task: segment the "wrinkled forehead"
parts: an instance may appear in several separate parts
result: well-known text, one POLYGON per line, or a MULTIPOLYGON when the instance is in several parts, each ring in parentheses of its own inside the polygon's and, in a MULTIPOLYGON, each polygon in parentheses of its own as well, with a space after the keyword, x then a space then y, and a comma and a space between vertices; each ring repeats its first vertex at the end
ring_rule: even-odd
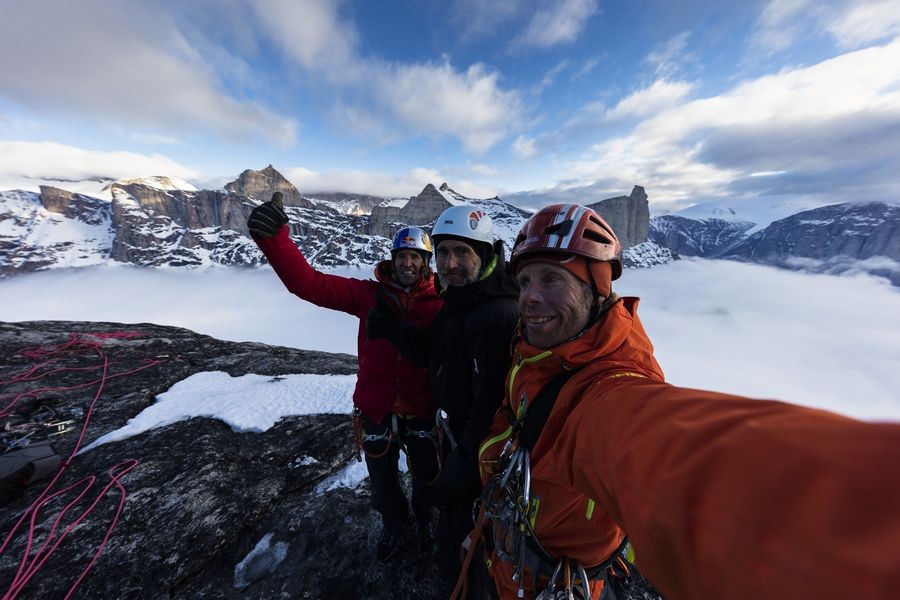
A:
POLYGON ((574 277, 567 269, 561 266, 559 262, 548 258, 537 258, 523 263, 517 271, 517 276, 534 277, 536 274, 552 272, 574 277))
POLYGON ((417 249, 401 249, 394 252, 394 260, 408 257, 414 258, 419 257, 420 259, 422 255, 420 253, 417 249))
POLYGON ((474 249, 468 244, 464 242, 459 240, 448 239, 446 240, 442 240, 437 246, 437 250, 454 250, 467 249, 474 252, 474 249))

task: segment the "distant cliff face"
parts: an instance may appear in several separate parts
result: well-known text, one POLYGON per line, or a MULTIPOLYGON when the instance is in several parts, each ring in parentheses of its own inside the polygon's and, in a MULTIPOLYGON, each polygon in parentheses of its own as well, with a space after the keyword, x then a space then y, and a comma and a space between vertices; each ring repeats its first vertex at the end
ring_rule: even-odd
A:
POLYGON ((226 184, 225 190, 236 194, 247 196, 262 202, 270 200, 273 194, 278 191, 282 192, 284 205, 311 209, 314 205, 300 194, 296 187, 271 165, 260 171, 252 170, 246 170, 234 181, 226 184))
POLYGON ((653 219, 649 234, 650 240, 669 248, 683 256, 716 257, 727 251, 746 237, 746 232, 754 227, 755 223, 744 221, 729 221, 721 219, 709 218, 701 220, 691 219, 675 215, 664 215, 653 219))
POLYGON ((691 219, 673 215, 655 217, 652 221, 650 240, 674 250, 681 255, 732 259, 812 272, 836 274, 861 271, 888 278, 894 285, 900 285, 900 207, 883 203, 846 203, 807 210, 773 222, 761 230, 748 234, 756 227, 755 223, 717 218, 691 219))
MULTIPOLYGON (((445 196, 429 183, 418 195, 410 197, 405 203, 401 201, 387 201, 373 208, 366 231, 371 235, 377 235, 390 238, 398 228, 398 224, 411 224, 424 225, 433 223, 442 212, 452 205, 445 196)), ((441 189, 445 191, 450 188, 444 183, 441 189)))
MULTIPOLYGON (((307 200, 271 166, 261 171, 246 171, 222 190, 180 189, 166 177, 115 182, 109 186, 111 202, 45 186, 38 195, 30 192, 1 192, 0 219, 7 227, 0 234, 0 276, 53 268, 97 265, 109 260, 141 266, 197 267, 207 265, 261 265, 265 260, 248 233, 245 222, 253 208, 277 191, 283 192, 292 238, 313 266, 373 265, 389 255, 392 236, 400 226, 415 225, 429 229, 441 212, 452 205, 472 204, 492 216, 495 237, 504 241, 507 257, 517 233, 529 213, 498 198, 476 199, 461 195, 444 183, 438 188, 428 183, 420 193, 407 199, 380 199, 369 214, 361 214, 360 203, 371 204, 374 198, 326 194, 318 203, 307 200)), ((642 188, 636 187, 631 195, 599 203, 602 213, 621 234, 624 248, 646 240, 647 200, 642 188)), ((642 267, 666 261, 665 254, 644 249, 625 263, 642 267)))
POLYGON ((763 230, 755 233, 730 250, 725 256, 769 263, 792 257, 797 257, 823 260, 836 256, 845 256, 855 259, 867 259, 878 255, 900 260, 900 207, 877 203, 855 203, 826 206, 802 212, 774 222, 763 230))
POLYGON ((618 237, 623 250, 647 241, 650 221, 648 197, 643 187, 635 185, 630 195, 611 198, 603 200, 588 206, 596 211, 612 228, 618 237))

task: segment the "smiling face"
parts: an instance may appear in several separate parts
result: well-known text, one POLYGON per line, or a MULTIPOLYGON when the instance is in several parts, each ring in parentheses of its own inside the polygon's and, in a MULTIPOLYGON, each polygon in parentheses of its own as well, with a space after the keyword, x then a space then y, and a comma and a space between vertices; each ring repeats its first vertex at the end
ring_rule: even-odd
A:
POLYGON ((520 287, 519 306, 524 322, 525 337, 530 344, 539 348, 550 348, 578 334, 588 323, 593 299, 593 295, 588 285, 564 268, 548 263, 535 262, 525 265, 516 276, 520 287))
POLYGON ((437 247, 435 257, 437 269, 442 283, 452 286, 464 286, 476 282, 482 266, 480 256, 467 244, 457 240, 443 240, 437 247))
POLYGON ((422 256, 418 251, 410 249, 404 249, 396 252, 392 260, 395 279, 404 287, 409 287, 414 285, 422 275, 425 264, 422 256))

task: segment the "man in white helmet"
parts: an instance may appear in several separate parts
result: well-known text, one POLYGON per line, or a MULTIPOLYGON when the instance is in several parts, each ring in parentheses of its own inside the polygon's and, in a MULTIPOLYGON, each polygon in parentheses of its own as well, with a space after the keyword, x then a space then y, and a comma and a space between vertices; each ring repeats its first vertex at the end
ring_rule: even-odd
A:
MULTIPOLYGON (((444 305, 431 326, 421 331, 398 321, 392 314, 377 310, 370 312, 366 331, 370 338, 387 337, 418 364, 427 365, 433 399, 447 417, 444 424, 447 440, 441 475, 432 490, 432 502, 441 509, 438 525, 438 563, 445 575, 455 581, 460 569, 459 547, 472 526, 471 505, 481 489, 477 467, 477 447, 503 397, 503 383, 510 364, 510 342, 518 317, 518 285, 506 271, 502 242, 494 242, 492 221, 486 213, 476 206, 460 205, 448 208, 439 216, 432 230, 436 251, 436 263, 444 305)), ((483 566, 476 566, 477 573, 470 572, 470 591, 478 593, 483 566)))
POLYGON ((255 208, 248 219, 249 232, 288 290, 303 299, 322 307, 349 313, 360 319, 358 338, 359 371, 354 394, 354 424, 360 449, 365 453, 370 482, 372 507, 381 515, 383 527, 376 548, 376 559, 385 561, 398 547, 410 508, 398 478, 398 461, 401 447, 405 450, 412 477, 412 509, 418 525, 419 543, 423 552, 432 553, 434 548, 430 491, 439 469, 433 418, 435 407, 430 396, 425 370, 403 357, 387 341, 370 339, 365 335, 364 322, 369 309, 377 305, 418 327, 429 324, 442 305, 434 287, 430 262, 432 247, 428 234, 418 227, 402 227, 394 237, 390 258, 376 265, 374 280, 361 280, 322 273, 312 268, 289 236, 288 219, 277 192, 271 200, 255 208))

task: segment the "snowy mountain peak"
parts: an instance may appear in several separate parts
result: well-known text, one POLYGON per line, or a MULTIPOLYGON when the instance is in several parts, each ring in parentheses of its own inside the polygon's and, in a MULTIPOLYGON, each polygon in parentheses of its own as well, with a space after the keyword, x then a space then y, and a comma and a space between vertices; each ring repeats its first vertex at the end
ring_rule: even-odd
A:
POLYGON ((131 185, 142 185, 156 189, 166 191, 176 190, 191 191, 198 191, 196 187, 186 181, 174 177, 164 176, 147 176, 141 177, 114 181, 104 186, 103 191, 112 190, 114 186, 118 186, 123 187, 131 185))

